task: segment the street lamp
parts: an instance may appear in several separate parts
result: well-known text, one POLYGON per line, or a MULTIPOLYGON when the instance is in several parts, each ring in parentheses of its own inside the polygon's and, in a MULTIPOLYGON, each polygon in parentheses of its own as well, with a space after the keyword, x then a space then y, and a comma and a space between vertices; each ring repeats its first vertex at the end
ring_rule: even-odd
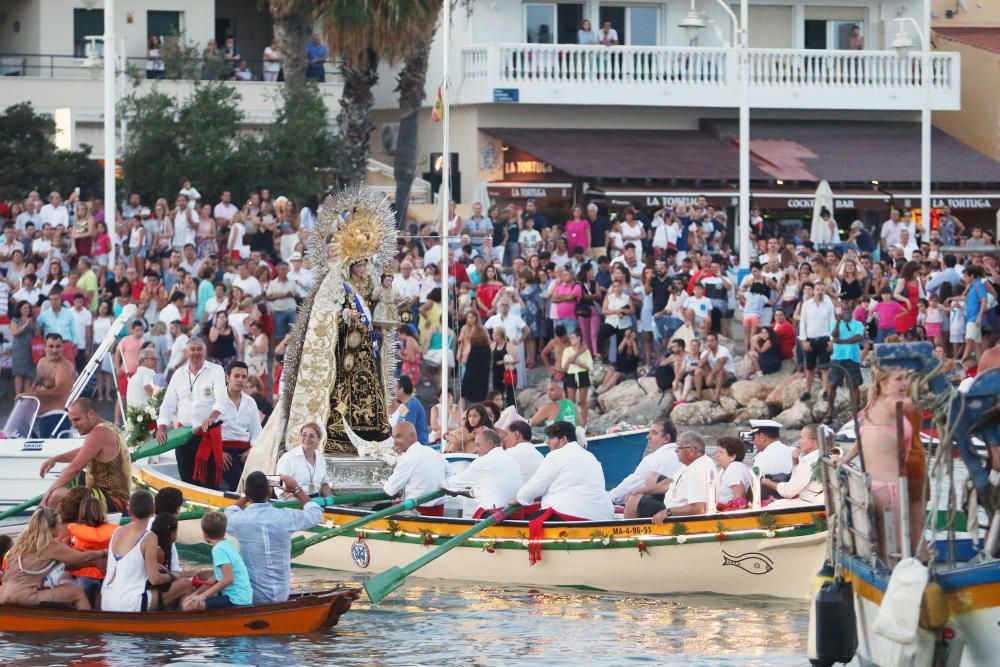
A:
POLYGON ((929 238, 931 219, 930 191, 931 187, 931 124, 930 91, 931 66, 930 53, 930 7, 929 0, 924 0, 924 14, 926 30, 912 17, 899 17, 894 19, 899 26, 899 30, 894 37, 892 45, 901 59, 906 59, 914 44, 904 26, 910 25, 918 37, 922 46, 920 71, 922 94, 921 123, 921 219, 923 238, 929 238))
MULTIPOLYGON (((738 67, 739 145, 739 191, 738 242, 741 268, 748 268, 750 259, 750 226, 749 141, 749 59, 747 34, 748 16, 748 0, 740 0, 740 15, 739 20, 725 0, 716 0, 732 21, 733 27, 734 45, 737 49, 738 67)), ((678 26, 685 29, 690 39, 696 37, 698 30, 705 27, 704 17, 696 10, 696 0, 691 0, 691 8, 678 26)))

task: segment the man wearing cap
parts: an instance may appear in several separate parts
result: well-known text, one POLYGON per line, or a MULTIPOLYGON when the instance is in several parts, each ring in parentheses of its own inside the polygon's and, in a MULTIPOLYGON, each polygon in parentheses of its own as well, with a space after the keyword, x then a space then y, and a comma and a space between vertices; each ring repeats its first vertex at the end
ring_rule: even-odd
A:
MULTIPOLYGON (((792 470, 793 465, 792 448, 785 445, 779 439, 781 424, 772 420, 750 420, 752 443, 756 450, 752 463, 752 467, 757 469, 761 477, 770 479, 776 482, 787 481, 792 470)), ((762 497, 766 498, 774 494, 763 486, 762 497)))
POLYGON ((476 435, 474 443, 474 450, 477 456, 464 471, 448 480, 442 487, 452 489, 471 488, 477 508, 472 517, 478 519, 484 512, 494 509, 503 508, 509 499, 514 496, 522 485, 521 471, 517 461, 502 447, 502 438, 494 429, 485 428, 476 435))
POLYGON ((300 300, 307 296, 312 285, 312 273, 303 267, 303 255, 299 252, 295 252, 290 256, 289 261, 291 265, 291 269, 288 274, 289 279, 295 283, 296 287, 296 298, 300 300))
POLYGON ((675 478, 683 466, 677 454, 676 429, 669 419, 653 422, 647 435, 647 453, 642 459, 633 473, 629 475, 609 493, 614 503, 622 505, 629 494, 640 491, 646 484, 651 473, 668 478, 675 478))

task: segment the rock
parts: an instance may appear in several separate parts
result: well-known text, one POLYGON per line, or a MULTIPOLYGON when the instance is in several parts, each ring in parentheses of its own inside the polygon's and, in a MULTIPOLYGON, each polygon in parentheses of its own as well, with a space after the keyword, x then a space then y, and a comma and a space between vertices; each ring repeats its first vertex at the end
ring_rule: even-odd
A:
MULTIPOLYGON (((799 401, 801 395, 805 392, 806 386, 806 381, 804 377, 794 377, 777 388, 781 390, 781 399, 779 407, 786 410, 792 407, 795 403, 799 401)), ((814 382, 813 387, 814 392, 819 390, 823 387, 821 382, 818 377, 814 382)))
POLYGON ((649 396, 656 396, 658 399, 662 393, 656 382, 656 378, 643 376, 638 379, 638 382, 641 388, 647 392, 649 396))
POLYGON ((813 422, 813 418, 811 406, 801 401, 796 401, 791 407, 778 414, 774 419, 782 424, 785 429, 799 429, 806 425, 813 422))
POLYGON ((778 372, 771 374, 758 376, 752 380, 762 386, 772 389, 775 387, 780 386, 786 383, 797 374, 797 369, 793 360, 785 360, 778 372))
POLYGON ((770 407, 762 400, 754 398, 746 406, 737 412, 733 420, 738 426, 746 423, 752 419, 765 419, 770 417, 770 407))
POLYGON ((674 406, 670 414, 671 419, 678 425, 707 425, 729 420, 734 416, 738 408, 736 401, 729 397, 721 397, 719 406, 713 406, 710 401, 698 401, 674 406))
POLYGON ((598 404, 603 412, 609 412, 622 407, 634 406, 648 398, 648 394, 642 388, 636 380, 627 380, 616 385, 609 390, 598 397, 598 404))
POLYGON ((595 362, 590 374, 591 383, 593 387, 598 387, 604 380, 611 367, 610 365, 600 362, 595 362))
POLYGON ((769 388, 754 381, 741 380, 734 383, 730 388, 733 397, 740 406, 748 406, 754 400, 759 400, 763 401, 769 394, 769 388))

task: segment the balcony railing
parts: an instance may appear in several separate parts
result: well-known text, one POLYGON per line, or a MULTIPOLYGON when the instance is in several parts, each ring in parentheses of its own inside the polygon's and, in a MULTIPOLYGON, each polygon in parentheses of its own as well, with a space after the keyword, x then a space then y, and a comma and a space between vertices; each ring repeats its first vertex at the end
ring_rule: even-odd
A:
MULTIPOLYGON (((729 48, 598 46, 523 44, 486 44, 462 49, 462 84, 458 100, 463 103, 493 102, 495 89, 517 88, 520 103, 617 104, 660 106, 732 107, 737 103, 739 76, 739 51, 729 48)), ((752 106, 768 108, 885 109, 917 109, 922 106, 924 73, 919 52, 900 57, 895 51, 826 51, 782 49, 748 49, 748 88, 752 106)), ((934 52, 927 75, 933 109, 959 108, 959 54, 934 52)), ((502 99, 514 99, 508 92, 502 99)))

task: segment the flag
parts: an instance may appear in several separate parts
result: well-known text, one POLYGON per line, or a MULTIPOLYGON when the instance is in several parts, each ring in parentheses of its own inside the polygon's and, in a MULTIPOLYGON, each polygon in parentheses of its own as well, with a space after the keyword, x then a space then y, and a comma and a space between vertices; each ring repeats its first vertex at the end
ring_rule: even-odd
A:
POLYGON ((432 110, 432 120, 435 122, 441 122, 444 115, 444 105, 440 86, 439 86, 432 110))

